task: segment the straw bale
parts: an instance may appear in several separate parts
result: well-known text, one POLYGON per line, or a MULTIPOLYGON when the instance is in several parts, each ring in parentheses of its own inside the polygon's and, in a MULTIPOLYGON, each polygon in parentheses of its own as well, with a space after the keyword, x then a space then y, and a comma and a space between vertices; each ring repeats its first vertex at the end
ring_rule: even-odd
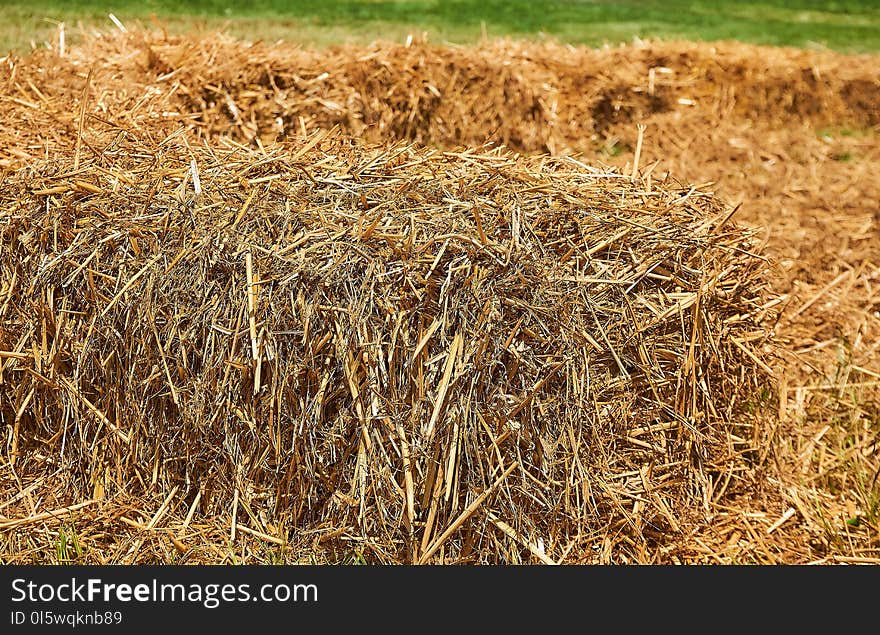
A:
POLYGON ((25 64, 9 56, 4 103, 12 111, 6 124, 0 115, 0 134, 19 140, 1 160, 12 164, 43 146, 49 153, 63 132, 57 124, 65 122, 68 134, 75 129, 78 98, 89 69, 95 69, 92 98, 96 106, 95 121, 130 127, 143 118, 188 124, 205 136, 224 135, 247 141, 271 141, 338 126, 352 135, 378 144, 400 139, 448 147, 496 142, 517 150, 563 154, 594 152, 604 139, 656 117, 671 123, 681 119, 722 124, 734 118, 771 130, 793 124, 870 126, 880 124, 880 66, 875 55, 847 56, 826 52, 720 43, 661 42, 596 49, 555 44, 494 40, 472 47, 435 46, 417 40, 409 46, 381 42, 368 47, 341 46, 318 51, 284 43, 241 42, 219 34, 210 37, 170 36, 159 31, 93 36, 61 58, 55 51, 40 51, 25 64), (14 124, 24 119, 37 124, 24 127, 14 124))
POLYGON ((0 351, 0 421, 11 436, 10 462, 34 475, 64 472, 71 501, 122 500, 161 491, 164 504, 195 508, 196 518, 229 518, 232 526, 288 528, 283 541, 309 535, 327 545, 361 545, 371 560, 491 562, 582 559, 594 545, 616 555, 665 542, 701 516, 713 480, 742 464, 744 408, 764 372, 765 323, 774 310, 765 293, 765 263, 751 234, 726 221, 731 210, 710 194, 675 182, 653 184, 565 159, 523 158, 490 147, 444 152, 405 145, 364 146, 333 134, 318 133, 299 144, 252 149, 225 139, 206 146, 180 135, 157 143, 130 135, 99 155, 84 151, 78 170, 71 155, 35 162, 4 177, 0 198, 0 351))

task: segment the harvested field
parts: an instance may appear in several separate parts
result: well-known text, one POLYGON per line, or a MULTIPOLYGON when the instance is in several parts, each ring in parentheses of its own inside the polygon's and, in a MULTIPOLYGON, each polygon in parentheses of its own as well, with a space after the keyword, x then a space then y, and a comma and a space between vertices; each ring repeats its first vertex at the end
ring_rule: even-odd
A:
POLYGON ((75 523, 86 561, 138 562, 361 558, 371 562, 747 562, 872 561, 878 557, 880 324, 877 183, 879 58, 757 47, 663 43, 598 50, 501 41, 468 48, 381 45, 328 51, 140 34, 96 38, 62 58, 50 50, 4 62, 0 123, 2 183, 0 306, 0 412, 7 439, 3 471, 4 561, 45 561, 55 556, 53 545, 75 523), (483 146, 498 142, 533 159, 483 146), (44 512, 83 505, 62 518, 44 512))

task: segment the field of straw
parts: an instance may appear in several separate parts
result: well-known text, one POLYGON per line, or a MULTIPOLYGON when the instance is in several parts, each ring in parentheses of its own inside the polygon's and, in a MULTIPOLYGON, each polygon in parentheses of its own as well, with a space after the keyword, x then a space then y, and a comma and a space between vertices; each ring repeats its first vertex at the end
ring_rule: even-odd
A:
POLYGON ((880 58, 733 44, 641 43, 602 50, 500 40, 464 48, 420 42, 311 50, 290 45, 138 32, 96 35, 68 51, 48 49, 0 59, 0 559, 5 563, 880 563, 880 58))

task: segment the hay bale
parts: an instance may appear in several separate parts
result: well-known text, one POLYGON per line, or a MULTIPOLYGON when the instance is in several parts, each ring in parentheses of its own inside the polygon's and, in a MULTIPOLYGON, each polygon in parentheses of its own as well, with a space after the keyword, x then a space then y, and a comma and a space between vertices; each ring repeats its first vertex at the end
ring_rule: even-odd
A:
POLYGON ((88 129, 135 130, 144 124, 186 125, 207 138, 230 136, 246 142, 283 139, 337 126, 352 135, 376 144, 400 139, 446 147, 481 145, 490 140, 520 151, 558 154, 595 153, 610 138, 628 146, 636 123, 652 123, 651 144, 665 141, 667 155, 686 147, 698 156, 707 151, 689 141, 697 128, 699 136, 727 121, 744 121, 766 133, 806 122, 818 128, 827 125, 876 126, 880 120, 880 66, 875 55, 843 55, 830 52, 753 46, 734 42, 713 43, 661 42, 596 49, 556 44, 494 40, 472 47, 436 46, 417 41, 408 46, 388 42, 317 50, 291 44, 243 42, 221 34, 174 36, 158 31, 88 35, 64 57, 45 49, 22 60, 11 56, 0 61, 4 110, 0 114, 0 168, 55 152, 58 143, 76 134, 83 85, 90 69, 94 70, 88 129), (681 119, 698 125, 681 130, 681 119))
POLYGON ((765 368, 759 352, 769 305, 764 295, 764 264, 749 233, 734 226, 722 202, 696 188, 650 183, 560 159, 517 157, 496 149, 443 152, 400 145, 372 149, 321 132, 300 145, 254 150, 223 140, 206 147, 180 137, 138 141, 131 134, 103 152, 33 163, 4 177, 0 197, 0 422, 9 435, 9 460, 21 472, 64 480, 71 503, 99 496, 106 502, 178 491, 175 504, 224 522, 288 529, 284 541, 323 539, 322 547, 357 543, 371 561, 491 562, 581 560, 599 543, 607 554, 627 558, 698 520, 713 477, 730 478, 748 444, 736 422, 765 368))

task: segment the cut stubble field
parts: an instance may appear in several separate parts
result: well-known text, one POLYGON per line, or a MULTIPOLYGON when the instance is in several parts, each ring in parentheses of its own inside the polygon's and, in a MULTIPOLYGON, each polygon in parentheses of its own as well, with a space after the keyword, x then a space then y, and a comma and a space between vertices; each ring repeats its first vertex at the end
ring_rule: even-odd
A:
POLYGON ((385 43, 313 49, 137 31, 88 39, 60 56, 56 49, 5 58, 0 98, 3 270, 0 279, 0 412, 7 437, 0 480, 10 496, 0 503, 0 548, 4 562, 648 562, 735 563, 880 562, 880 213, 878 202, 880 67, 878 57, 723 43, 652 42, 598 49, 497 39, 466 47, 385 43))

